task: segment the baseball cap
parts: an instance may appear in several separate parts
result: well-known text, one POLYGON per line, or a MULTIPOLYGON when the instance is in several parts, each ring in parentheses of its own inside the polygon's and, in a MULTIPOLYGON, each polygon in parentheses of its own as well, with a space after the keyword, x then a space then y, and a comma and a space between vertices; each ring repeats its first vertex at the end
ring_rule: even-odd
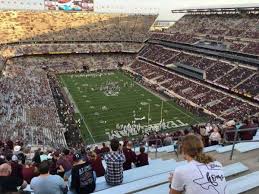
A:
POLYGON ((79 153, 75 153, 73 156, 73 161, 77 161, 81 159, 81 154, 79 153))
POLYGON ((18 161, 18 157, 15 155, 12 156, 12 161, 18 161))
POLYGON ((14 151, 17 152, 21 150, 21 146, 17 145, 15 146, 14 147, 14 151))

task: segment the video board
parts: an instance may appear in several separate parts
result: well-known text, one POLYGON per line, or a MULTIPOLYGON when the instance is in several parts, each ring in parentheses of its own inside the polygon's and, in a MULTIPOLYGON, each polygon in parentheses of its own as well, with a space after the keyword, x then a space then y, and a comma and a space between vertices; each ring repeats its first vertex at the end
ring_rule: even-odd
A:
POLYGON ((45 4, 45 10, 55 10, 72 11, 93 11, 94 9, 94 7, 93 0, 45 0, 44 6, 45 4))

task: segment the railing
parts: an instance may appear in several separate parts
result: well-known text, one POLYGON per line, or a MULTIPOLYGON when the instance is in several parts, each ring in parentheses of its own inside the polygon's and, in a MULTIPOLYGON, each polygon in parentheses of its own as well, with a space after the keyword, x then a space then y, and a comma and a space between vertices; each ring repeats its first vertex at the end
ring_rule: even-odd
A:
MULTIPOLYGON (((151 145, 150 147, 150 142, 153 142, 151 143, 155 142, 155 144, 151 144, 154 146, 155 150, 155 158, 157 158, 158 149, 157 151, 157 149, 161 147, 166 147, 162 145, 164 144, 163 143, 161 139, 151 139, 146 141, 147 147, 146 145, 142 145, 146 148, 147 148, 147 152, 149 152, 151 145)), ((136 151, 136 147, 140 147, 141 145, 142 144, 137 141, 133 141, 134 148, 133 146, 134 152, 136 151)), ((175 153, 178 159, 178 154, 177 150, 174 150, 175 153)), ((173 143, 171 145, 175 145, 174 143, 176 143, 174 142, 178 140, 172 140, 173 143)))
POLYGON ((255 127, 255 128, 242 129, 238 129, 228 130, 224 132, 224 141, 230 143, 232 143, 232 147, 230 156, 230 160, 232 160, 233 156, 236 143, 239 142, 237 143, 244 142, 259 142, 259 140, 239 140, 239 134, 240 132, 249 131, 257 131, 259 128, 259 127, 255 127), (228 133, 234 133, 232 132, 236 133, 234 135, 234 140, 232 141, 228 141, 226 140, 227 134, 228 133))

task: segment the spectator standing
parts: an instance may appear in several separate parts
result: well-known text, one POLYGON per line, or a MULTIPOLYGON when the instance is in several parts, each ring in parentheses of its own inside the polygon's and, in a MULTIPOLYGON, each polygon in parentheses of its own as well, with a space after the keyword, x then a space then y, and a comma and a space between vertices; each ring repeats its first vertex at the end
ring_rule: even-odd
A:
POLYGON ((66 158, 63 156, 62 156, 58 151, 54 153, 54 157, 57 161, 56 164, 58 169, 57 171, 61 176, 62 178, 63 176, 64 174, 64 179, 67 180, 68 180, 68 179, 71 174, 72 165, 70 161, 66 158))
POLYGON ((38 173, 37 172, 37 168, 31 164, 32 163, 27 161, 23 167, 22 172, 24 180, 29 184, 30 184, 32 178, 36 177, 38 173))
POLYGON ((6 142, 7 147, 11 150, 13 150, 14 146, 13 140, 12 142, 9 138, 6 142))
POLYGON ((35 194, 64 194, 62 193, 66 190, 66 186, 64 181, 60 176, 56 175, 50 175, 49 172, 49 162, 47 161, 43 161, 39 166, 38 170, 39 170, 40 175, 38 177, 34 177, 31 181, 31 182, 30 186, 34 193, 35 194))
POLYGON ((102 156, 103 156, 108 153, 110 152, 109 146, 108 148, 105 143, 102 143, 103 148, 102 146, 101 151, 102 156))
POLYGON ((32 159, 33 162, 37 165, 39 165, 41 162, 40 153, 41 149, 39 148, 35 153, 32 159))
POLYGON ((19 163, 18 157, 16 155, 12 155, 11 160, 10 159, 8 155, 7 159, 12 168, 11 176, 16 176, 20 178, 21 179, 23 179, 22 170, 23 166, 20 164, 19 163))
POLYGON ((83 161, 81 158, 81 154, 77 153, 78 154, 75 154, 73 158, 74 162, 73 169, 72 167, 71 180, 70 189, 72 192, 73 193, 82 194, 86 194, 91 193, 95 190, 96 184, 96 180, 94 172, 92 167, 90 163, 88 162, 83 161))
POLYGON ((18 145, 16 145, 15 147, 14 145, 14 150, 13 154, 17 156, 20 161, 21 161, 24 166, 26 158, 26 157, 22 151, 21 152, 22 147, 18 145))
POLYGON ((140 149, 140 154, 138 155, 137 156, 136 166, 139 167, 147 165, 149 165, 148 156, 147 152, 146 154, 145 151, 145 147, 141 146, 140 149))
POLYGON ((104 157, 107 167, 105 177, 107 184, 114 186, 117 185, 121 184, 123 181, 123 164, 125 161, 125 157, 121 150, 119 141, 115 139, 113 139, 110 144, 111 148, 111 153, 107 153, 104 157))
POLYGON ((71 166, 73 165, 73 154, 69 152, 71 151, 67 149, 64 149, 63 152, 65 160, 68 160, 66 161, 70 162, 71 166))
POLYGON ((105 172, 105 170, 103 166, 101 158, 94 152, 90 152, 89 155, 89 162, 90 162, 93 169, 96 173, 96 176, 99 177, 104 176, 105 172))
POLYGON ((128 145, 124 148, 123 149, 123 153, 125 157, 126 161, 124 162, 123 167, 124 170, 128 170, 132 168, 132 164, 135 164, 136 162, 136 155, 134 151, 132 151, 132 149, 133 145, 131 141, 130 141, 126 144, 128 145))
POLYGON ((98 146, 95 146, 94 152, 98 155, 100 156, 101 154, 101 149, 98 148, 98 146))

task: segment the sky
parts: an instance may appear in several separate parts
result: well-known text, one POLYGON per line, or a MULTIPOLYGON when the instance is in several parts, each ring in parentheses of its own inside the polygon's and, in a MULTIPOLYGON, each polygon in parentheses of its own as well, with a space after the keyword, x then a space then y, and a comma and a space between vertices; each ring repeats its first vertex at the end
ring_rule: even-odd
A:
POLYGON ((170 11, 173 9, 179 9, 189 7, 199 7, 214 6, 223 5, 242 4, 259 3, 259 1, 257 0, 96 0, 94 1, 95 5, 95 9, 96 11, 105 12, 120 12, 124 13, 137 12, 142 12, 146 13, 151 12, 155 12, 159 13, 159 19, 162 20, 173 20, 177 17, 174 17, 170 11))

